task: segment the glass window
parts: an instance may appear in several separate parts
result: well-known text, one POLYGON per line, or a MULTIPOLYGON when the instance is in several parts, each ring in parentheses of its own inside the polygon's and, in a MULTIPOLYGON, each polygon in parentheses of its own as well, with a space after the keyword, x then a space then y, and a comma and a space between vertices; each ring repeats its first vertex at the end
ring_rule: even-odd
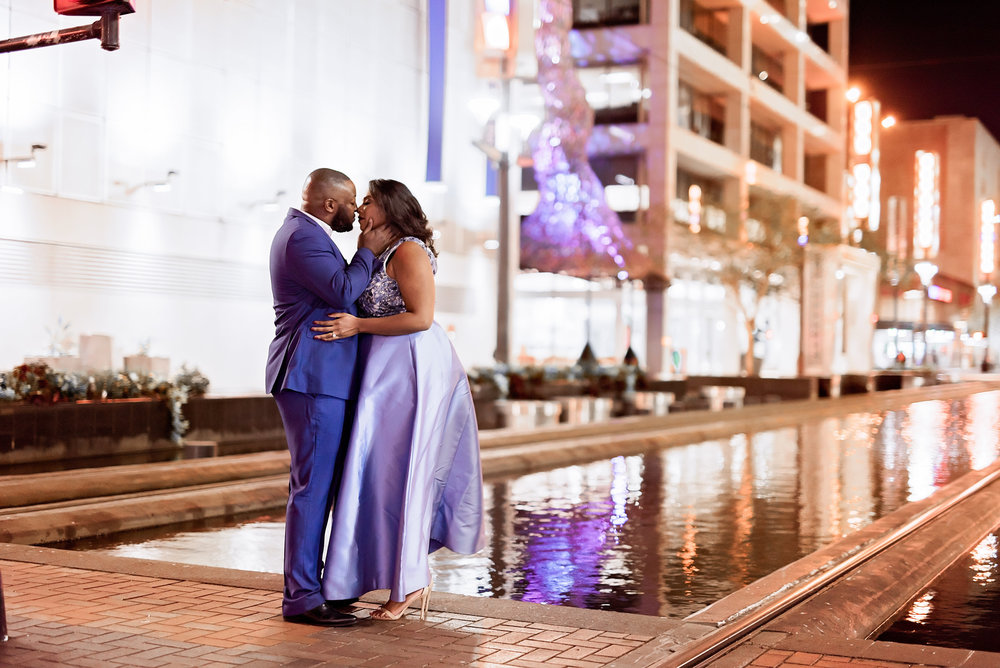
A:
POLYGON ((727 24, 723 19, 726 14, 725 10, 714 11, 703 8, 693 0, 681 0, 680 15, 680 24, 683 29, 720 53, 726 56, 727 24))
POLYGON ((825 122, 828 122, 828 100, 829 92, 826 88, 825 89, 811 90, 806 91, 806 110, 814 116, 825 122))
POLYGON ((585 89, 587 101, 595 112, 595 124, 635 123, 640 121, 641 107, 644 94, 642 84, 642 67, 638 64, 601 68, 584 68, 576 70, 580 80, 585 89))
POLYGON ((762 81, 780 92, 783 92, 785 79, 783 66, 779 57, 770 55, 755 45, 752 48, 751 66, 753 74, 762 81))
POLYGON ((750 158, 780 173, 782 169, 782 144, 780 135, 777 131, 752 121, 751 126, 751 135, 750 158))
POLYGON ((725 115, 725 107, 722 101, 712 96, 696 90, 688 84, 680 82, 678 93, 678 122, 680 126, 721 145, 724 145, 725 115))
POLYGON ((644 0, 573 0, 574 27, 592 27, 616 25, 638 24, 642 20, 644 0))

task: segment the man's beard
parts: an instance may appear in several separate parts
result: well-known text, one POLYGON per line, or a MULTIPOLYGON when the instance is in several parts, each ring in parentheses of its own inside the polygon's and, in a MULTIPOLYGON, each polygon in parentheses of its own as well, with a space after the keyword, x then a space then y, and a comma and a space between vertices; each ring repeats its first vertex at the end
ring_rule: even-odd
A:
POLYGON ((336 232, 349 232, 353 227, 355 214, 344 211, 338 211, 334 219, 331 224, 331 228, 336 232))

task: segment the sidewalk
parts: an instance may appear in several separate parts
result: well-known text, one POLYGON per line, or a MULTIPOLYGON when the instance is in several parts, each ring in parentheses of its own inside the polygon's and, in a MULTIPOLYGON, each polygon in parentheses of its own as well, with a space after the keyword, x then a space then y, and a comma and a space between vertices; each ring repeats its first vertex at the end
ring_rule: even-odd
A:
MULTIPOLYGON (((601 666, 650 640, 652 636, 440 611, 433 600, 426 624, 412 614, 402 622, 361 621, 350 629, 330 629, 287 623, 280 616, 280 592, 87 570, 31 563, 0 561, 8 607, 10 642, 0 648, 0 664, 23 666, 234 666, 313 666, 534 665, 601 666)), ((376 605, 360 603, 359 617, 376 605)))
MULTIPOLYGON (((0 665, 27 668, 46 666, 195 666, 209 668, 228 666, 478 666, 657 666, 668 656, 661 651, 686 631, 682 622, 642 616, 440 594, 432 596, 429 618, 422 623, 413 612, 400 622, 376 622, 364 619, 350 629, 328 629, 287 623, 280 617, 280 577, 128 559, 7 545, 0 559, 11 639, 0 647, 0 665), (135 574, 141 572, 176 571, 191 579, 135 574), (220 578, 231 581, 248 580, 246 586, 199 581, 220 578), (62 565, 90 560, 100 569, 62 565)), ((787 639, 777 648, 752 638, 710 665, 721 667, 815 666, 829 668, 901 668, 913 666, 996 666, 997 655, 869 642, 826 641, 826 649, 815 638, 787 639)), ((376 604, 362 601, 357 614, 364 617, 376 604)))

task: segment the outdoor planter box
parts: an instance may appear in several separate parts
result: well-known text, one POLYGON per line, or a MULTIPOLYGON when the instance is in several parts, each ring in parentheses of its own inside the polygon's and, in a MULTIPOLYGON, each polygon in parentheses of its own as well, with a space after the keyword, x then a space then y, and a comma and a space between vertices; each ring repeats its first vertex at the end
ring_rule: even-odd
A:
POLYGON ((168 458, 177 448, 171 441, 171 417, 167 404, 158 400, 140 398, 93 402, 87 401, 59 403, 52 405, 37 405, 18 403, 0 403, 0 472, 13 465, 114 456, 144 454, 168 458))
MULTIPOLYGON (((96 464, 102 458, 113 458, 111 463, 126 463, 169 460, 181 456, 182 449, 171 440, 172 418, 167 402, 148 398, 96 401, 64 402, 49 405, 36 405, 21 403, 0 403, 0 476, 18 466, 22 470, 32 467, 54 469, 60 461, 73 466, 87 466, 90 459, 96 464)), ((218 454, 233 454, 286 448, 286 444, 280 416, 272 397, 264 395, 245 397, 192 397, 181 410, 191 425, 184 439, 216 442, 218 454)))

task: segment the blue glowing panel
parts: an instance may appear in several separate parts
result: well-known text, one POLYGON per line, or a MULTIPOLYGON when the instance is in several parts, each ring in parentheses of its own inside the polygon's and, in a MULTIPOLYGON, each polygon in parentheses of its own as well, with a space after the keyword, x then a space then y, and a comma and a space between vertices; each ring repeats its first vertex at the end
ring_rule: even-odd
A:
POLYGON ((429 0, 428 13, 428 63, 429 81, 428 96, 429 100, 428 117, 428 134, 426 176, 425 180, 429 182, 437 182, 441 180, 442 162, 442 143, 445 83, 446 51, 446 0, 429 0))

